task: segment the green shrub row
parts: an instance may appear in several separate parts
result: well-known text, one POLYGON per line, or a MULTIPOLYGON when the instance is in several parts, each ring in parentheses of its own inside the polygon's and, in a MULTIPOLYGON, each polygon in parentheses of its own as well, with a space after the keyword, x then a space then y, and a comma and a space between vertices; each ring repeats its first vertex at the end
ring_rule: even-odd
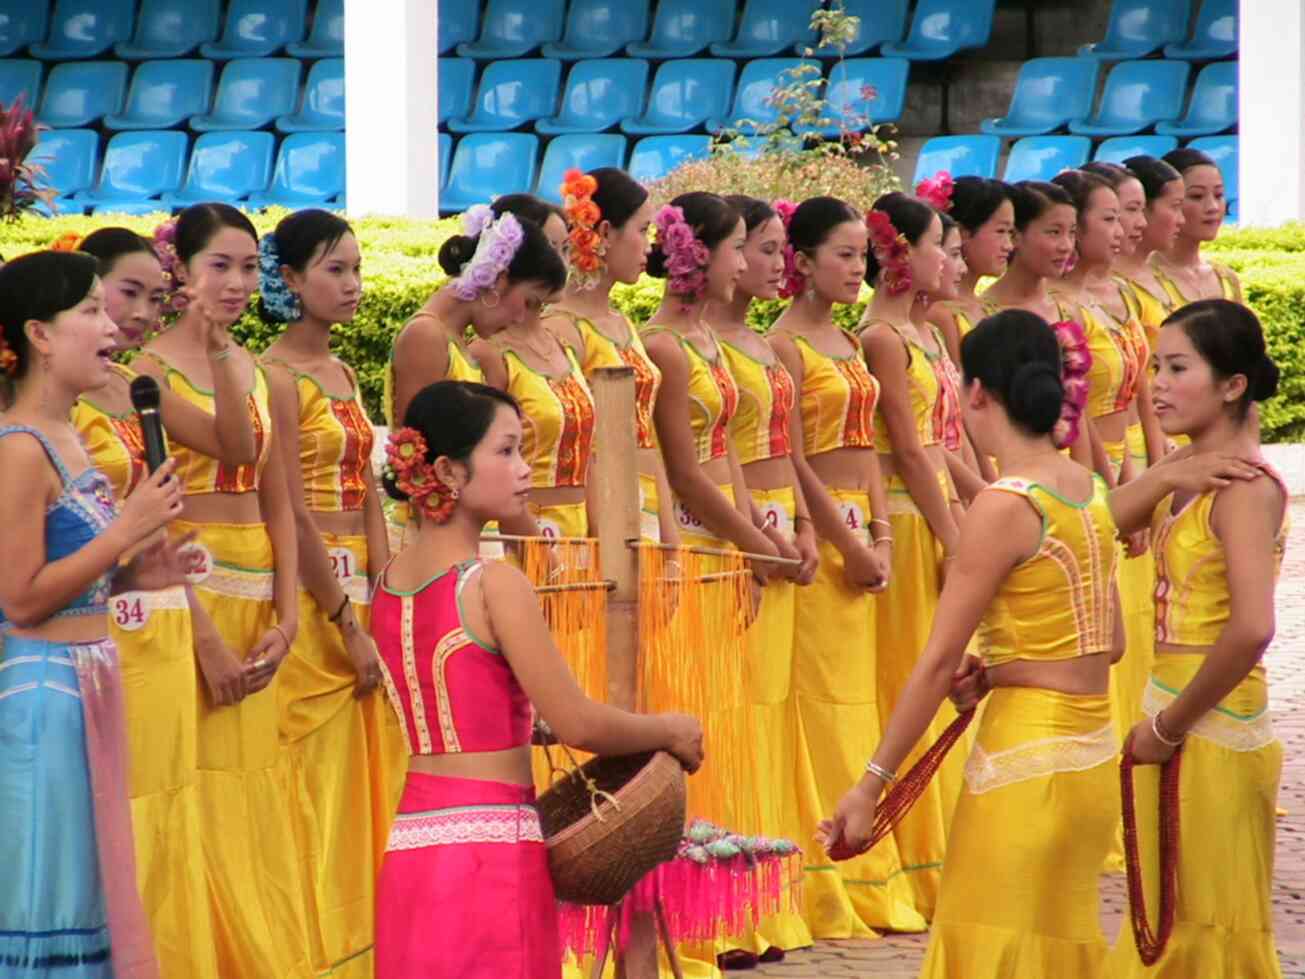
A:
MULTIPOLYGON (((364 256, 365 295, 354 322, 337 327, 335 345, 338 354, 357 369, 369 412, 378 420, 383 373, 394 333, 445 278, 434 259, 442 242, 459 227, 456 219, 428 221, 370 218, 353 222, 364 256)), ((1271 355, 1279 365, 1282 377, 1278 396, 1263 407, 1262 424, 1264 439, 1273 442, 1305 440, 1305 228, 1296 224, 1275 230, 1251 229, 1228 231, 1213 245, 1212 252, 1241 275, 1248 300, 1265 325, 1271 355)), ((163 216, 63 217, 54 219, 26 218, 15 224, 0 226, 0 253, 8 257, 45 246, 67 230, 83 234, 113 221, 148 234, 163 216)), ((615 303, 635 322, 644 322, 658 306, 663 283, 646 277, 638 283, 614 290, 615 303)), ((262 350, 274 337, 273 331, 251 313, 242 319, 234 332, 254 350, 262 350)), ((756 303, 751 316, 755 326, 763 330, 782 310, 781 302, 756 303)), ((285 212, 272 211, 251 216, 260 233, 270 230, 285 212)), ((838 320, 849 328, 859 320, 862 305, 842 308, 838 320)))

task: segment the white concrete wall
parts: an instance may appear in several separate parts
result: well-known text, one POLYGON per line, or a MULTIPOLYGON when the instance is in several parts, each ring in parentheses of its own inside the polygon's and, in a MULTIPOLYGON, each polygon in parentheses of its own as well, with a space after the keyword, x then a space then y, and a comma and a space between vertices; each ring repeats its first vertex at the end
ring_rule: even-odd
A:
POLYGON ((1300 0, 1240 0, 1240 177, 1240 222, 1244 225, 1275 226, 1288 221, 1305 220, 1305 4, 1300 0))
POLYGON ((347 122, 347 203, 350 216, 374 214, 421 218, 438 217, 436 22, 438 0, 345 0, 345 38, 347 122))

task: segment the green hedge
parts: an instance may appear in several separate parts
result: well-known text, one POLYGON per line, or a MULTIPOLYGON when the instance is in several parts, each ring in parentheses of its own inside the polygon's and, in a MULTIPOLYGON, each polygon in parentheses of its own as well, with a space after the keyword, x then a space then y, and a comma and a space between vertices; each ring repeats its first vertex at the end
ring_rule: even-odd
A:
MULTIPOLYGON (((459 227, 456 219, 433 221, 370 218, 354 222, 364 257, 365 294, 354 323, 337 327, 335 346, 338 354, 357 369, 370 413, 378 420, 383 370, 395 331, 444 279, 435 257, 442 242, 459 227)), ((1283 372, 1279 396, 1264 406, 1262 422, 1265 441, 1305 440, 1305 226, 1291 225, 1278 229, 1248 229, 1225 232, 1212 248, 1212 256, 1234 268, 1242 278, 1248 299, 1265 324, 1271 353, 1283 372)), ((163 215, 145 217, 25 219, 13 225, 0 225, 0 254, 10 257, 46 245, 65 230, 84 234, 112 221, 149 233, 163 215)), ((659 303, 663 283, 647 278, 634 285, 616 289, 616 304, 638 323, 648 319, 659 303)), ((253 349, 260 350, 273 340, 273 331, 250 313, 238 324, 235 332, 253 349)), ((762 328, 779 314, 781 302, 756 303, 751 319, 762 328)), ((272 228, 285 212, 271 211, 251 216, 261 233, 272 228)), ((840 321, 851 327, 862 314, 860 305, 840 310, 840 321)))

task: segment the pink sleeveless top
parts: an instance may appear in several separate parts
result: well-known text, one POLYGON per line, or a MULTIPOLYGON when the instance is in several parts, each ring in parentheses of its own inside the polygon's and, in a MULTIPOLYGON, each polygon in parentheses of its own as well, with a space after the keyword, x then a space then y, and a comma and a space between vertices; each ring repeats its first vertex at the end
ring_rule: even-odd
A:
POLYGON ((464 625, 460 599, 463 588, 482 567, 477 559, 450 568, 411 593, 391 590, 382 575, 371 606, 371 630, 379 651, 385 688, 404 728, 412 755, 497 751, 530 743, 532 724, 532 707, 505 658, 498 650, 475 637, 464 625))

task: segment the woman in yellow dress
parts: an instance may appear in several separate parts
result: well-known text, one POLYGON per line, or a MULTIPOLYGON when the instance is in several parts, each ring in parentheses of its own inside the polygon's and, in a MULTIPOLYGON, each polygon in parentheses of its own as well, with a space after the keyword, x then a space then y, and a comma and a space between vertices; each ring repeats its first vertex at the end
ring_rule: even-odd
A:
POLYGON ((1217 238, 1227 214, 1224 179, 1215 161, 1199 150, 1183 147, 1166 154, 1163 159, 1181 175, 1184 184, 1183 223, 1172 244, 1153 258, 1154 271, 1175 309, 1203 298, 1221 298, 1240 303, 1245 303, 1240 280, 1234 271, 1222 264, 1205 260, 1200 253, 1202 245, 1217 238))
MULTIPOLYGON (((212 703, 243 698, 245 671, 223 642, 189 587, 163 591, 121 593, 110 599, 109 627, 121 660, 129 752, 129 782, 137 877, 163 974, 217 978, 212 922, 204 874, 197 782, 196 731, 196 660, 212 703)), ((160 415, 170 440, 238 466, 255 459, 255 443, 237 362, 223 353, 230 341, 224 324, 209 312, 202 324, 202 341, 214 375, 214 412, 211 416, 166 388, 160 389, 160 415)), ((150 242, 127 228, 98 228, 76 247, 97 259, 107 315, 118 326, 117 349, 124 353, 136 350, 159 325, 165 294, 162 268, 150 242)), ((144 480, 147 472, 143 435, 128 390, 135 373, 123 365, 113 363, 107 384, 78 398, 71 418, 95 467, 106 474, 120 503, 144 480)))
MULTIPOLYGON (((880 197, 866 217, 871 238, 865 279, 876 291, 858 327, 862 352, 880 387, 876 424, 876 446, 887 493, 892 543, 892 588, 876 602, 878 646, 876 688, 881 723, 891 715, 915 663, 928 638, 947 563, 954 558, 959 533, 952 503, 957 500, 935 416, 944 391, 934 362, 946 355, 934 336, 931 350, 909 316, 915 292, 938 290, 944 264, 942 223, 937 213, 924 202, 904 194, 892 193, 880 197)), ((918 909, 927 919, 933 916, 951 811, 960 788, 960 767, 954 761, 894 832, 918 909)), ((939 715, 936 728, 939 732, 954 716, 948 707, 939 715)))
MULTIPOLYGON (((880 388, 866 366, 857 343, 833 321, 834 305, 856 303, 866 268, 867 234, 863 217, 844 200, 818 196, 801 203, 786 221, 794 275, 787 288, 795 297, 766 337, 793 380, 796 410, 789 421, 793 463, 816 531, 820 562, 814 582, 795 594, 792 690, 797 722, 797 796, 801 824, 810 827, 833 806, 839 792, 855 775, 877 732, 875 598, 889 584, 892 538, 873 424, 880 388)), ((832 865, 807 832, 794 841, 803 847, 805 918, 817 938, 875 937, 876 929, 902 932, 923 931, 926 920, 918 913, 894 842, 841 868, 832 865)))
MULTIPOLYGON (((266 376, 253 357, 233 342, 219 357, 235 359, 255 433, 256 462, 235 468, 183 445, 173 446, 179 479, 186 494, 185 518, 172 524, 173 534, 196 533, 189 578, 230 653, 246 665, 244 700, 224 706, 201 696, 198 706, 198 780, 204 863, 213 912, 219 974, 282 977, 312 976, 313 968, 305 895, 291 807, 289 762, 278 741, 277 672, 293 644, 298 624, 296 531, 282 460, 270 414, 266 376)), ((245 312, 258 280, 258 238, 247 217, 227 204, 205 203, 186 208, 176 220, 170 274, 182 284, 196 284, 210 309, 228 325, 245 312)), ((205 318, 191 305, 169 329, 150 341, 133 366, 211 414, 217 375, 204 348, 205 318)))
POLYGON ((1140 240, 1130 253, 1126 248, 1117 259, 1116 266, 1119 274, 1129 282, 1139 303, 1141 320, 1146 329, 1149 347, 1155 349, 1161 324, 1171 310, 1172 301, 1154 268, 1154 257, 1172 247, 1185 222, 1184 211, 1185 186, 1181 174, 1166 162, 1150 156, 1142 155, 1129 158, 1124 167, 1141 185, 1145 200, 1144 214, 1146 223, 1140 240))
POLYGON ((299 434, 280 443, 298 533, 300 578, 298 634, 280 674, 278 694, 281 738, 290 759, 316 971, 371 976, 375 883, 401 786, 406 749, 402 733, 377 688, 381 668, 368 629, 371 581, 389 558, 388 539, 372 470, 373 436, 353 371, 330 353, 331 329, 352 319, 361 298, 361 256, 355 236, 346 221, 327 211, 309 208, 286 217, 260 243, 260 316, 271 326, 284 330, 260 358, 269 378, 274 429, 299 434))
MULTIPOLYGON (((1179 796, 1180 835, 1175 923, 1165 951, 1153 966, 1143 966, 1126 924, 1111 955, 1112 977, 1279 977, 1281 973, 1274 942, 1272 898, 1276 799, 1283 755, 1269 715, 1267 680, 1261 657, 1274 636, 1274 591, 1288 532, 1287 493, 1278 474, 1259 463, 1269 476, 1202 492, 1178 491, 1136 522, 1152 527, 1156 569, 1155 667, 1143 701, 1146 715, 1133 729, 1127 749, 1140 766, 1162 765, 1182 745, 1179 796)), ((1251 419, 1250 406, 1275 394, 1279 370, 1266 353, 1261 327, 1250 309, 1225 299, 1200 300, 1171 315, 1160 333, 1154 389, 1159 420, 1167 433, 1189 435, 1195 451, 1259 460, 1260 449, 1251 419)), ((1159 768, 1135 769, 1137 827, 1147 906, 1154 917, 1157 906, 1159 768)))
POLYGON ((1053 330, 1028 311, 1010 310, 984 320, 962 341, 966 412, 982 451, 997 457, 1003 477, 979 495, 965 515, 954 569, 948 577, 927 644, 862 778, 848 791, 821 830, 835 860, 860 852, 868 845, 881 794, 931 727, 939 706, 952 693, 960 710, 973 710, 978 696, 990 688, 950 832, 939 900, 921 976, 930 979, 990 977, 1104 979, 1108 949, 1099 923, 1099 873, 1118 819, 1117 751, 1107 690, 1110 660, 1122 647, 1113 577, 1117 520, 1144 513, 1177 484, 1210 485, 1198 464, 1161 466, 1108 497, 1103 480, 1059 453, 1050 435, 1063 409, 1061 350, 1053 330), (981 660, 964 654, 977 628, 981 660))

